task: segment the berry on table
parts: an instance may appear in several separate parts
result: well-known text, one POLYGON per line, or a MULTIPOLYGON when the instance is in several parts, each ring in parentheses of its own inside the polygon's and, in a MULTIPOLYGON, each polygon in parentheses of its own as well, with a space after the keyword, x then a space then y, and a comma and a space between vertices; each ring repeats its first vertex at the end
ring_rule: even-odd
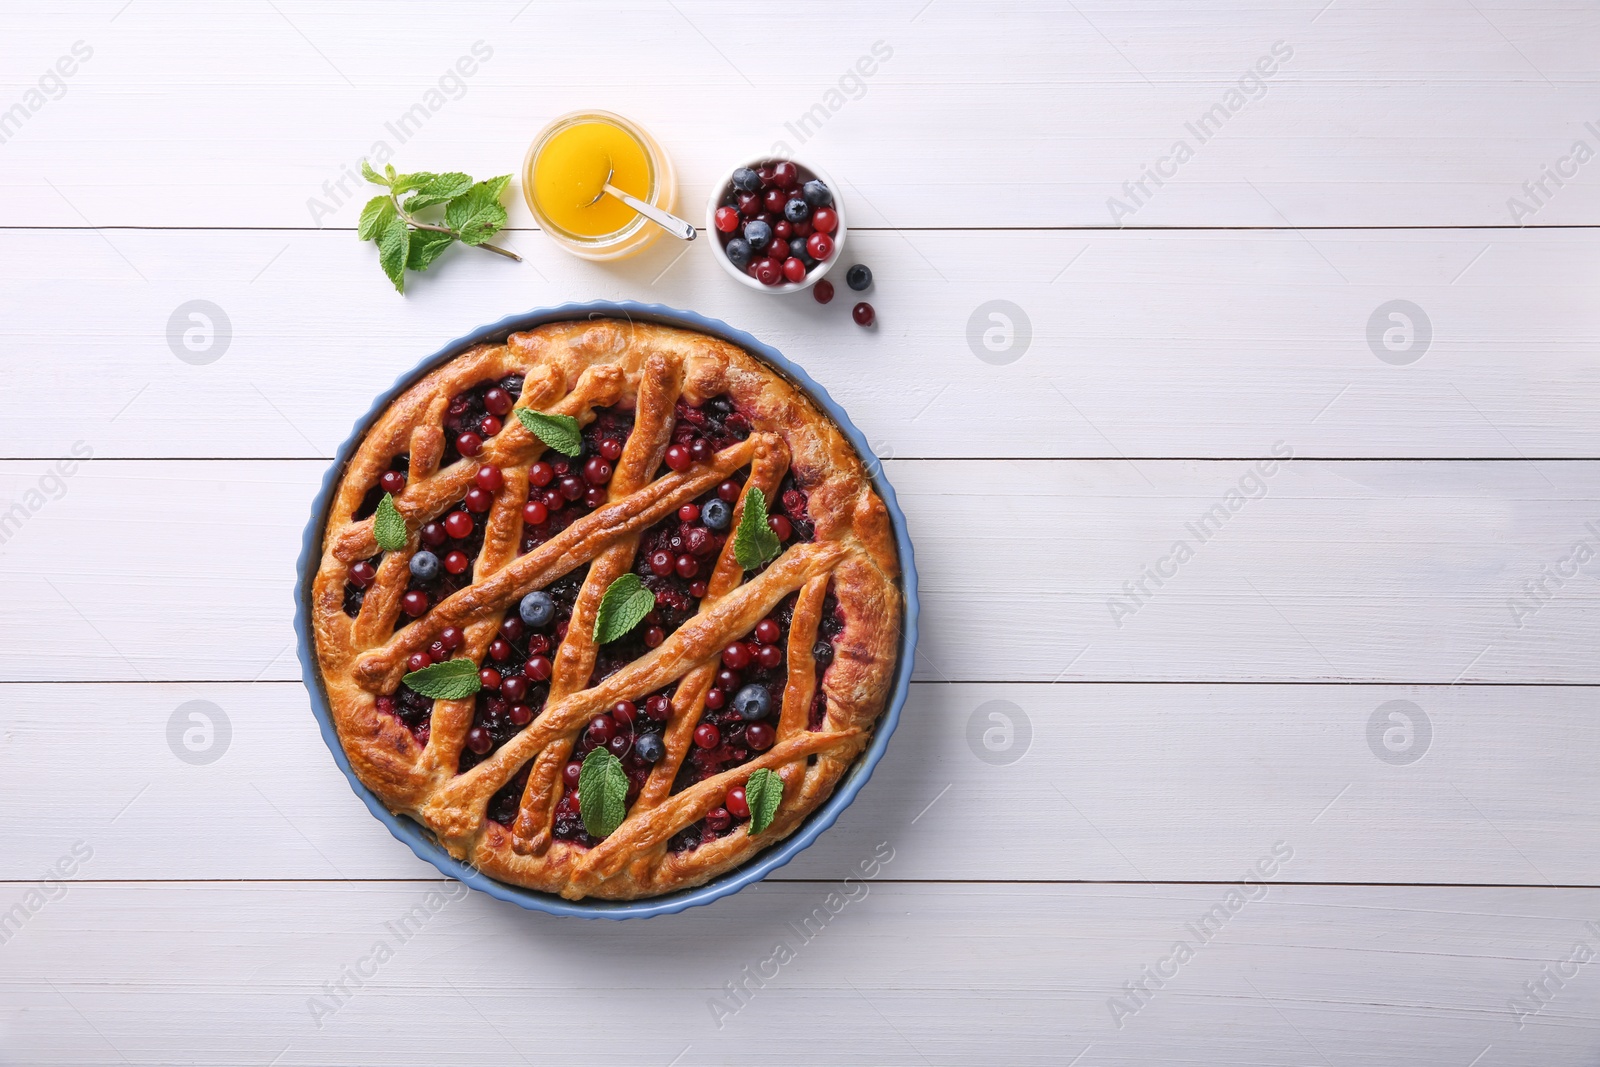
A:
POLYGON ((855 264, 850 267, 846 275, 846 282, 851 289, 857 291, 865 291, 872 283, 872 271, 863 264, 855 264))
POLYGON ((875 318, 875 313, 871 304, 863 301, 856 304, 852 310, 852 317, 856 324, 865 327, 873 325, 875 318))
POLYGON ((553 620, 556 610, 555 602, 548 593, 541 591, 533 591, 524 596, 519 605, 519 615, 524 623, 533 627, 545 627, 553 620))
POLYGON ((440 565, 440 559, 432 552, 424 550, 416 553, 409 562, 409 568, 413 577, 422 582, 431 582, 438 576, 440 565))
POLYGON ((825 304, 831 301, 834 295, 834 287, 832 283, 826 279, 822 279, 817 282, 813 289, 813 295, 817 302, 825 304))

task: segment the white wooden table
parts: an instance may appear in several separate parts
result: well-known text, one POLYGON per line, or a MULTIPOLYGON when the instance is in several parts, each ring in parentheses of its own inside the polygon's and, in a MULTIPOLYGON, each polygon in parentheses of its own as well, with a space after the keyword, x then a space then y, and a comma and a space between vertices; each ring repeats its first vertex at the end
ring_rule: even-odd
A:
POLYGON ((1595 716, 1600 572, 1600 244, 1600 9, 1579 0, 965 3, 661 4, 102 2, 9 5, 0 16, 0 343, 6 372, 0 425, 1 619, 0 1064, 814 1064, 1579 1065, 1600 1047, 1600 735, 1595 716), (447 340, 510 312, 590 297, 652 300, 717 316, 778 346, 828 387, 885 457, 919 550, 924 632, 910 704, 879 772, 835 828, 774 877, 716 905, 642 923, 562 921, 461 892, 393 839, 353 795, 318 737, 292 649, 292 567, 315 486, 352 422, 396 375, 447 340), (659 248, 621 267, 578 263, 534 231, 518 196, 508 237, 525 265, 458 249, 398 298, 352 230, 366 191, 342 176, 383 139, 402 168, 510 172, 543 122, 577 107, 610 107, 654 130, 676 161, 692 215, 723 165, 780 141, 841 177, 855 210, 848 258, 873 266, 879 328, 862 332, 843 308, 736 289, 701 249, 659 248), (194 299, 222 308, 230 335, 187 361, 168 343, 168 317, 194 299), (215 727, 199 755, 171 739, 198 700, 215 727), (492 53, 466 78, 451 73, 478 41, 492 53))

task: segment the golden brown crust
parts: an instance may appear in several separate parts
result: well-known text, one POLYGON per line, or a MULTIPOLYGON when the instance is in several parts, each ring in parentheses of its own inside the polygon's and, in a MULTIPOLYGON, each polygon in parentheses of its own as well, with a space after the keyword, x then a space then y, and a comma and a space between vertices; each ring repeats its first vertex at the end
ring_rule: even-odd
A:
POLYGON ((697 885, 740 865, 793 832, 826 798, 866 745, 891 689, 903 615, 893 528, 857 454, 832 421, 782 375, 736 346, 692 331, 616 319, 551 324, 462 354, 408 389, 378 418, 350 460, 336 489, 310 598, 316 655, 338 735, 356 775, 392 810, 420 821, 454 854, 504 882, 577 898, 638 899, 697 885), (787 471, 806 489, 815 540, 792 544, 766 568, 748 577, 725 544, 699 610, 656 649, 586 689, 595 650, 586 635, 603 585, 628 570, 643 531, 743 467, 770 498, 787 471), (465 634, 457 655, 481 661, 503 617, 527 593, 587 564, 590 568, 546 703, 533 722, 468 772, 456 772, 475 701, 435 701, 425 746, 376 699, 397 689, 408 658, 453 625, 465 634), (526 554, 517 555, 529 466, 543 454, 543 444, 511 417, 477 457, 440 469, 446 443, 441 421, 451 396, 514 372, 526 376, 520 405, 589 422, 596 407, 637 405, 637 420, 607 502, 526 554), (560 769, 585 723, 619 699, 638 699, 675 683, 666 749, 619 829, 591 848, 550 837, 549 825, 560 769), (740 765, 671 793, 723 647, 746 634, 789 594, 796 594, 776 744, 740 765), (506 483, 491 507, 472 583, 432 606, 424 617, 395 630, 419 529, 461 499, 481 463, 500 466, 506 483), (649 480, 669 439, 675 399, 695 405, 725 393, 753 426, 749 438, 684 471, 649 480), (669 851, 668 840, 722 802, 725 792, 765 766, 785 781, 782 804, 769 829, 751 836, 743 826, 688 851, 669 851), (394 500, 411 533, 406 547, 386 553, 354 619, 342 607, 351 564, 378 553, 372 520, 352 517, 396 455, 409 453, 409 484, 394 500), (820 678, 826 710, 819 730, 806 723, 818 685, 811 648, 829 593, 838 605, 833 661, 820 678), (531 763, 528 783, 513 827, 486 818, 489 798, 531 763))

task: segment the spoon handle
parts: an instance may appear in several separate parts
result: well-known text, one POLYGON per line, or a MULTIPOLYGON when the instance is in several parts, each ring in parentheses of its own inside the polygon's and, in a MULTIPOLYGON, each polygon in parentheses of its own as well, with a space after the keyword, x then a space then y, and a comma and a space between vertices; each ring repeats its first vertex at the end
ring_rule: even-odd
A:
POLYGON ((684 240, 695 240, 697 233, 695 227, 688 222, 656 206, 649 204, 606 183, 604 187, 604 192, 620 200, 637 212, 658 225, 674 236, 684 240))

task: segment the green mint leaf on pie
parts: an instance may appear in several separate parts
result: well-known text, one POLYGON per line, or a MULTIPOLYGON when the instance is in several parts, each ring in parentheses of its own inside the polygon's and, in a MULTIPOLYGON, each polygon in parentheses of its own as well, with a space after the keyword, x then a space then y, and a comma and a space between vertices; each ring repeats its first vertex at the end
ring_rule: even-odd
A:
POLYGON ((390 196, 380 195, 371 199, 362 210, 358 224, 358 238, 363 241, 377 240, 390 220, 396 216, 396 211, 390 196))
MULTIPOLYGON (((390 184, 389 179, 379 174, 375 171, 367 160, 364 157, 361 161, 361 171, 364 178, 372 183, 386 186, 390 184)), ((393 172, 393 167, 389 168, 391 175, 393 172)))
POLYGON ((597 644, 605 644, 622 637, 638 625, 655 606, 655 594, 645 587, 637 575, 630 572, 613 581, 606 590, 597 611, 594 627, 594 639, 597 644))
POLYGON ((547 446, 570 457, 581 455, 581 437, 577 421, 574 417, 565 415, 551 415, 525 408, 517 408, 516 414, 523 427, 540 439, 547 446))
POLYGON ((379 503, 374 516, 374 535, 379 547, 386 551, 398 551, 406 546, 408 539, 408 532, 406 523, 396 508, 391 494, 385 493, 379 503))
POLYGON ((751 814, 748 833, 752 835, 762 832, 770 825, 781 803, 783 792, 783 783, 781 777, 769 769, 761 768, 752 773, 745 785, 746 800, 751 814))
POLYGON ((450 200, 446 208, 445 223, 468 245, 483 244, 507 223, 507 214, 499 199, 510 179, 509 174, 473 185, 464 193, 450 200))
POLYGON ((769 526, 766 499, 759 487, 752 486, 746 491, 741 519, 735 537, 735 558, 746 571, 757 569, 775 557, 780 552, 781 544, 776 534, 769 526))
POLYGON ((452 200, 466 193, 473 186, 473 179, 468 175, 456 171, 442 174, 429 175, 429 180, 417 187, 417 191, 405 201, 405 209, 410 212, 452 200))
POLYGON ((411 236, 406 267, 413 272, 424 272, 439 255, 455 241, 454 235, 432 231, 417 230, 411 236))
POLYGON ((580 814, 586 830, 593 838, 604 838, 614 832, 626 816, 627 777, 620 760, 604 747, 597 747, 588 753, 581 766, 579 781, 579 800, 580 814))
POLYGON ((410 231, 403 219, 396 215, 388 220, 378 237, 378 242, 380 265, 398 292, 404 293, 404 274, 409 253, 410 231))
POLYGON ((408 673, 402 679, 403 683, 422 695, 433 699, 460 700, 477 693, 481 686, 477 665, 471 659, 457 658, 440 663, 433 664, 420 670, 408 673))

